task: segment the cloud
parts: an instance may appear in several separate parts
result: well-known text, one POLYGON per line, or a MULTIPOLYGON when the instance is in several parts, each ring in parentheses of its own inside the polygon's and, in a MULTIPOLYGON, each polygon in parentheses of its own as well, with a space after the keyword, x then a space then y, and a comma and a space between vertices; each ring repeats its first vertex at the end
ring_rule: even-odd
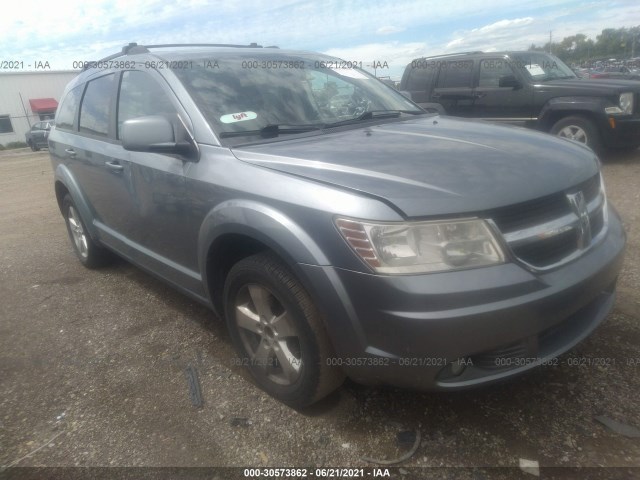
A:
POLYGON ((426 55, 428 50, 426 43, 420 42, 413 42, 405 43, 394 41, 393 42, 375 43, 364 44, 348 47, 330 49, 323 52, 329 55, 341 58, 348 61, 358 62, 362 62, 362 68, 380 76, 389 76, 395 80, 399 80, 406 66, 413 60, 426 55), (374 64, 380 68, 373 69, 374 64))
POLYGON ((526 49, 531 43, 544 44, 551 29, 555 40, 581 32, 593 37, 605 27, 640 25, 640 4, 615 0, 585 2, 577 0, 536 0, 535 5, 505 0, 484 0, 480 2, 432 2, 426 9, 423 0, 357 0, 347 3, 340 0, 315 1, 311 0, 247 0, 214 4, 209 0, 186 0, 178 4, 167 0, 92 0, 61 0, 52 8, 43 8, 39 0, 21 0, 19 12, 0 16, 0 58, 49 60, 57 68, 70 68, 72 60, 90 60, 110 55, 132 40, 142 44, 175 43, 258 43, 296 49, 344 52, 341 56, 354 55, 401 63, 419 56, 469 50, 485 50, 526 49), (396 42, 377 40, 391 34, 396 42), (421 44, 418 54, 411 49, 421 44))
POLYGON ((381 35, 387 35, 404 31, 406 29, 402 28, 393 26, 382 26, 376 30, 376 34, 381 35))

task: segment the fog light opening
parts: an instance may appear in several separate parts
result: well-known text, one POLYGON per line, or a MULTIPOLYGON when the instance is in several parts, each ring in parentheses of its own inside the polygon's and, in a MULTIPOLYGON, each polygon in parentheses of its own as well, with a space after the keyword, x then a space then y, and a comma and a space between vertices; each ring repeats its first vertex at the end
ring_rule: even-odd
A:
POLYGON ((451 363, 450 366, 450 371, 453 376, 458 376, 462 374, 465 370, 470 360, 469 358, 469 360, 465 358, 461 358, 456 361, 451 363))

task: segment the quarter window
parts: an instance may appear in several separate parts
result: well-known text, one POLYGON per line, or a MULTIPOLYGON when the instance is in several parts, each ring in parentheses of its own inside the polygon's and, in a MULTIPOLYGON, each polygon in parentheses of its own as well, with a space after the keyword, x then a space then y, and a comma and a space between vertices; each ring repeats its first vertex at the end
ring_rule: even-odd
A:
POLYGON ((176 110, 169 98, 158 83, 145 72, 133 71, 124 71, 122 78, 118 103, 118 139, 122 125, 124 121, 138 117, 152 115, 168 115, 175 114, 176 110))
POLYGON ((102 136, 108 136, 109 126, 111 96, 114 78, 114 74, 109 74, 89 82, 81 105, 79 122, 80 132, 102 136))
POLYGON ((473 60, 460 60, 458 61, 449 61, 441 65, 439 77, 438 78, 437 87, 444 88, 471 87, 471 83, 473 67, 473 60))
POLYGON ((69 130, 73 129, 76 110, 85 85, 81 85, 76 87, 69 92, 64 99, 58 110, 56 125, 58 129, 65 129, 69 130))

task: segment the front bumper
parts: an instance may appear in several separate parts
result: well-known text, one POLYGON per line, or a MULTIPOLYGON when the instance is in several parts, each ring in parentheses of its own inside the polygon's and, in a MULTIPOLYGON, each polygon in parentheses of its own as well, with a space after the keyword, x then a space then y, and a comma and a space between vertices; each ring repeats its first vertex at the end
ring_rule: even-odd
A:
POLYGON ((613 129, 608 119, 606 125, 604 125, 602 130, 603 134, 603 143, 608 147, 613 148, 636 147, 640 145, 640 117, 619 117, 613 116, 615 126, 613 129))
POLYGON ((514 263, 462 271, 426 275, 390 276, 367 274, 331 267, 300 265, 314 296, 323 300, 317 303, 323 311, 328 331, 336 352, 332 364, 342 367, 346 374, 356 381, 367 384, 383 384, 422 389, 443 390, 465 388, 501 380, 533 368, 567 351, 590 334, 604 319, 613 305, 616 280, 622 265, 625 237, 618 215, 611 208, 607 235, 603 240, 576 260, 550 272, 534 273, 514 263), (451 363, 464 358, 465 370, 453 376, 451 363))

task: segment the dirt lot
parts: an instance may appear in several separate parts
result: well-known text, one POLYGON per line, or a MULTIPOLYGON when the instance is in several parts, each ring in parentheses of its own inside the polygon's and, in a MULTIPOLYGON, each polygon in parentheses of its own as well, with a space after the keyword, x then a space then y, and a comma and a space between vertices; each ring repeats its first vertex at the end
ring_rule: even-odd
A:
MULTIPOLYGON (((640 429, 640 151, 626 155, 611 155, 605 159, 604 172, 609 196, 624 218, 629 245, 615 310, 593 336, 563 358, 560 366, 544 367, 514 382, 477 391, 443 394, 368 388, 349 383, 313 409, 297 412, 276 402, 251 384, 243 371, 232 365, 234 355, 224 326, 211 312, 124 261, 101 271, 86 271, 75 258, 54 198, 52 173, 47 152, 0 153, 0 465, 61 467, 132 466, 318 467, 372 467, 361 457, 396 458, 411 449, 415 429, 421 432, 421 443, 413 456, 391 471, 392 478, 535 478, 518 470, 519 458, 537 461, 541 467, 606 467, 580 470, 563 469, 543 470, 540 478, 571 476, 578 478, 640 478, 640 444, 640 439, 618 433, 594 419, 600 415, 640 429), (203 408, 192 406, 185 369, 196 368, 202 389, 203 408), (610 359, 599 365, 589 365, 595 359, 610 359)), ((206 478, 225 478, 225 474, 208 472, 206 478)), ((3 472, 16 478, 15 468, 3 472)))

